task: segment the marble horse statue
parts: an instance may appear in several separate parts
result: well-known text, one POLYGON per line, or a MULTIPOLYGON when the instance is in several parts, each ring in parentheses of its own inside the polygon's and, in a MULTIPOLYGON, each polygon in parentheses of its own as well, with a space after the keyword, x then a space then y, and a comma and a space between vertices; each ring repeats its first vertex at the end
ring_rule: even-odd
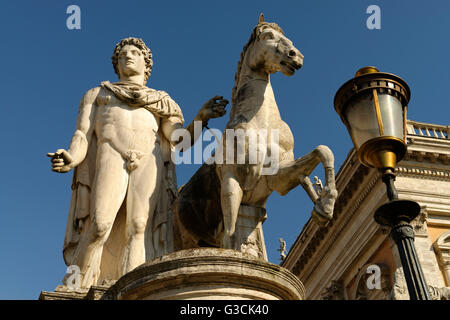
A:
POLYGON ((251 159, 250 133, 246 138, 244 147, 238 143, 225 144, 224 134, 219 145, 222 155, 227 155, 227 160, 205 163, 179 191, 179 195, 174 204, 176 224, 179 229, 178 249, 200 246, 211 246, 236 249, 241 249, 250 244, 243 241, 233 245, 233 237, 239 223, 240 211, 249 211, 253 208, 263 210, 259 222, 265 219, 265 203, 273 191, 277 191, 280 195, 284 195, 300 184, 314 203, 313 218, 322 226, 331 220, 337 193, 335 185, 334 156, 328 147, 320 145, 307 154, 295 160, 293 151, 294 141, 290 127, 281 119, 270 80, 270 75, 280 71, 287 76, 292 76, 303 65, 303 55, 284 34, 283 30, 276 24, 265 22, 262 14, 241 54, 235 77, 235 83, 232 93, 232 106, 226 132, 241 130, 245 134, 254 132, 267 134, 258 134, 256 158, 251 159), (325 183, 319 194, 308 177, 319 163, 323 165, 325 172, 325 183), (268 158, 276 158, 276 170, 272 170, 268 165, 268 158), (235 161, 240 155, 245 161, 235 161), (233 155, 231 162, 228 158, 230 151, 233 155))

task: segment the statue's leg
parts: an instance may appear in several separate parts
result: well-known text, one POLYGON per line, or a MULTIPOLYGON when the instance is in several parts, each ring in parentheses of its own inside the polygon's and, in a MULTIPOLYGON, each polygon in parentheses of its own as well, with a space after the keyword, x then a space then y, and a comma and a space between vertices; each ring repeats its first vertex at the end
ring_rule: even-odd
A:
POLYGON ((100 274, 100 266, 103 247, 110 233, 117 213, 125 197, 128 180, 128 175, 124 167, 124 161, 120 154, 115 151, 109 144, 103 144, 98 147, 96 174, 92 189, 92 202, 90 218, 91 222, 89 229, 84 239, 82 239, 76 253, 75 263, 80 267, 82 278, 82 287, 86 288, 96 284, 100 274))
POLYGON ((239 210, 243 194, 243 191, 239 183, 236 178, 232 172, 227 170, 226 166, 222 167, 222 175, 221 188, 221 203, 223 215, 224 227, 224 231, 223 246, 226 248, 231 248, 231 236, 234 234, 239 210))
POLYGON ((129 184, 127 196, 127 248, 124 253, 123 273, 127 273, 145 262, 147 256, 151 259, 155 256, 155 252, 159 249, 154 247, 162 244, 158 243, 153 243, 153 234, 146 235, 145 231, 153 232, 153 224, 152 226, 153 216, 159 199, 162 174, 164 167, 159 151, 155 150, 152 154, 146 155, 141 159, 136 169, 130 172, 129 184), (146 237, 150 237, 150 241, 146 241, 146 237), (146 249, 146 242, 149 246, 146 249), (150 226, 146 226, 149 222, 150 226))

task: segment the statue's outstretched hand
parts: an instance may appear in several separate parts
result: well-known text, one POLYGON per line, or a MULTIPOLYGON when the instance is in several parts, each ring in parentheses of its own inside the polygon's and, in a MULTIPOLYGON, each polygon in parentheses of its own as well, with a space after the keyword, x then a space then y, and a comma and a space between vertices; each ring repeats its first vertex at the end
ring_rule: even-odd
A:
POLYGON ((225 106, 230 102, 221 96, 215 96, 206 102, 203 106, 199 112, 199 116, 203 121, 207 121, 212 118, 216 118, 221 117, 226 114, 225 106))
POLYGON ((55 153, 47 153, 47 156, 51 158, 52 167, 52 171, 63 173, 70 171, 73 167, 70 165, 73 161, 73 160, 71 156, 66 150, 62 149, 58 149, 55 153))

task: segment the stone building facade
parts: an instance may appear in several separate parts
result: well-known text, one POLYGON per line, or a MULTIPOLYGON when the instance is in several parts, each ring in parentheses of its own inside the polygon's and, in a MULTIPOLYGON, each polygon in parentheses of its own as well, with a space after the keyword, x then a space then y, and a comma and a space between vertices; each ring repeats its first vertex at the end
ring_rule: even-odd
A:
MULTIPOLYGON (((335 207, 335 216, 325 228, 321 228, 311 219, 306 223, 282 264, 300 278, 306 288, 306 298, 315 300, 322 299, 350 300, 367 299, 410 299, 396 245, 389 235, 389 230, 380 227, 373 218, 375 210, 382 204, 388 201, 385 187, 377 170, 365 167, 359 163, 356 152, 352 149, 336 176, 336 181, 339 194, 335 207), (373 286, 373 272, 378 272, 378 286, 373 286)), ((416 235, 415 244, 427 284, 432 287, 434 299, 446 298, 442 293, 450 289, 440 289, 450 286, 450 127, 423 123, 408 120, 407 129, 408 153, 396 168, 397 179, 395 183, 400 199, 406 199, 418 202, 422 209, 420 214, 413 222, 416 235)))

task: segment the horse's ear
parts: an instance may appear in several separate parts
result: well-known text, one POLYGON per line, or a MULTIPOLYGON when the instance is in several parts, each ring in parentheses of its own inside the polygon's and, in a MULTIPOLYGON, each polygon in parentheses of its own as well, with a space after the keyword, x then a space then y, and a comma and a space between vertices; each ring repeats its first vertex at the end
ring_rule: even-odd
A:
POLYGON ((264 22, 264 15, 265 14, 261 13, 259 19, 258 24, 264 22))

